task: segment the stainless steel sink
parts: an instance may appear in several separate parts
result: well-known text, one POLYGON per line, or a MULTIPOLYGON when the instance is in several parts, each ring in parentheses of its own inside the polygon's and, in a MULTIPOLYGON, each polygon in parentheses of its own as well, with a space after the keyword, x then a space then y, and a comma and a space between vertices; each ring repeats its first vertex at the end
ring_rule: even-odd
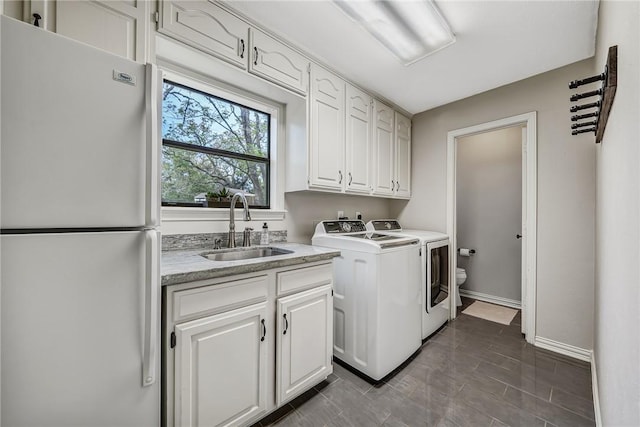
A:
POLYGON ((293 251, 272 247, 256 247, 254 248, 242 248, 226 250, 223 250, 201 254, 201 256, 214 261, 233 261, 251 259, 268 257, 293 253, 293 251))

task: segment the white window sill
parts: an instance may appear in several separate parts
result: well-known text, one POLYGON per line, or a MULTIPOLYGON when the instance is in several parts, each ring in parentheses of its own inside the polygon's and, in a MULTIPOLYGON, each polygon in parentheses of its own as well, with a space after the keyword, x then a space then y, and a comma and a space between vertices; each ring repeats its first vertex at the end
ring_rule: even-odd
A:
MULTIPOLYGON (((162 207, 161 212, 162 222, 194 222, 203 221, 207 222, 214 221, 229 221, 229 208, 209 208, 175 207, 162 207)), ((283 221, 287 210, 254 209, 250 211, 252 221, 283 221)), ((243 211, 237 208, 235 210, 235 219, 242 219, 243 211)))

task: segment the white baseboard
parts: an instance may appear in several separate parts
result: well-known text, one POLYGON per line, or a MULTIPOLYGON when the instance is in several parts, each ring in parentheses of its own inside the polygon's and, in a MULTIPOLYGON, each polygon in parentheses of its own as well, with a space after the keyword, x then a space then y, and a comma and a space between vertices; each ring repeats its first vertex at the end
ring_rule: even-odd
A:
POLYGON ((521 302, 519 301, 509 299, 490 295, 474 291, 459 288, 460 296, 468 297, 470 298, 495 304, 505 306, 516 309, 521 309, 521 302))
POLYGON ((592 350, 591 355, 591 363, 592 385, 592 389, 594 409, 595 419, 596 423, 596 427, 603 427, 601 412, 600 410, 599 393, 597 375, 595 356, 595 354, 592 350))
POLYGON ((567 356, 576 359, 587 362, 591 362, 592 358, 592 351, 556 341, 544 337, 536 336, 534 340, 534 345, 541 348, 567 356))

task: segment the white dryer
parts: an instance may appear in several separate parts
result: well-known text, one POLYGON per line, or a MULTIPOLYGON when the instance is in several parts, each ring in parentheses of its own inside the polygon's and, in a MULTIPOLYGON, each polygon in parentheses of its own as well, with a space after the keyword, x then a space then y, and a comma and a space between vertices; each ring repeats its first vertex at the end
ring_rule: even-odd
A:
POLYGON ((420 307, 420 247, 418 239, 399 235, 390 235, 366 231, 364 222, 357 220, 334 220, 318 223, 312 241, 312 245, 339 249, 342 255, 334 259, 334 357, 354 368, 375 381, 379 381, 408 359, 421 346, 420 307))
POLYGON ((445 234, 431 231, 410 229, 403 229, 398 220, 387 219, 369 221, 366 225, 367 230, 392 235, 401 235, 419 239, 421 248, 420 254, 421 258, 420 272, 421 304, 421 330, 423 339, 429 337, 450 319, 450 302, 449 295, 451 289, 455 292, 457 288, 451 284, 450 265, 449 259, 451 255, 449 237, 445 234))

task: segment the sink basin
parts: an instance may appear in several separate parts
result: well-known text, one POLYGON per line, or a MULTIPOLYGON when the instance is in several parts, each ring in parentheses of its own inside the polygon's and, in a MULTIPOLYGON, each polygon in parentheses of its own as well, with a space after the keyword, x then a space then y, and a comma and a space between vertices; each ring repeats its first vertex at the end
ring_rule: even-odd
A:
POLYGON ((293 253, 293 251, 271 247, 258 247, 254 248, 244 248, 224 250, 201 254, 201 256, 214 261, 233 261, 251 259, 268 257, 293 253))

